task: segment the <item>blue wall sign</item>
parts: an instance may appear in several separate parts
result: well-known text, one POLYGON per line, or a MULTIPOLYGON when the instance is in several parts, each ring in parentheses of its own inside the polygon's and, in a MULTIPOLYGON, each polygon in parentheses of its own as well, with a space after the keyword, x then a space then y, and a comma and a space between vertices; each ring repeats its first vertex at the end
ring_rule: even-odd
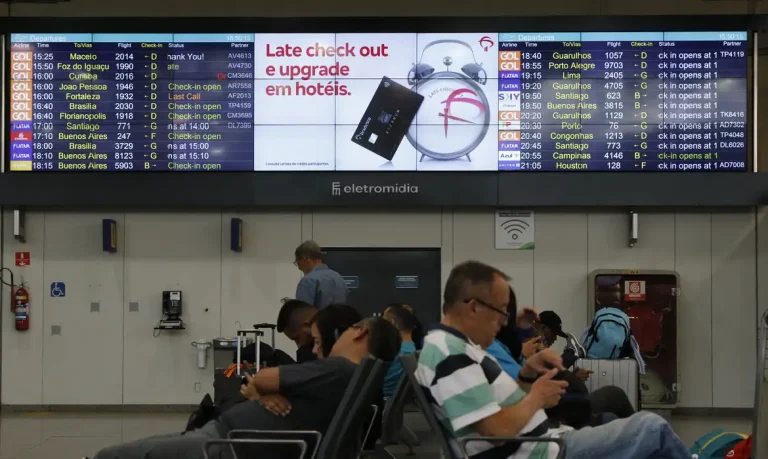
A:
POLYGON ((61 282, 52 282, 50 288, 50 297, 66 297, 66 288, 65 283, 61 282))
POLYGON ((111 253, 117 253, 117 221, 110 219, 102 219, 102 226, 103 251, 111 253))
POLYGON ((400 289, 413 289, 418 288, 418 276, 396 276, 395 281, 395 288, 400 289))
POLYGON ((358 289, 359 287, 359 277, 357 276, 342 276, 346 284, 347 289, 349 290, 354 289, 358 289))
POLYGON ((243 246, 243 220, 239 218, 231 218, 230 245, 231 251, 238 252, 242 252, 243 246))

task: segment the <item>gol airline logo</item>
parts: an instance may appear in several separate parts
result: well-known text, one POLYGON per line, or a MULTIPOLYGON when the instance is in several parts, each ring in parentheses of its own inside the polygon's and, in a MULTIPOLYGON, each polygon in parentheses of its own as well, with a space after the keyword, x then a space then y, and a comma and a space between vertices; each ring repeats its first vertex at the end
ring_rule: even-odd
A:
POLYGON ((30 52, 12 52, 11 54, 11 58, 12 62, 32 62, 32 53, 30 52))
POLYGON ((520 119, 520 111, 500 111, 499 114, 499 120, 502 121, 519 121, 520 119))
POLYGON ((12 62, 11 66, 11 70, 16 71, 31 71, 32 69, 31 63, 27 62, 12 62))
POLYGON ((521 68, 521 51, 503 51, 499 53, 499 70, 504 71, 519 71, 521 68))
POLYGON ((498 134, 498 140, 503 142, 506 141, 520 141, 520 132, 516 131, 500 131, 498 134))
POLYGON ((32 116, 31 112, 27 111, 19 111, 17 112, 11 112, 10 117, 12 121, 30 121, 32 120, 32 116))
POLYGON ((481 114, 485 114, 486 108, 483 103, 476 99, 468 97, 460 97, 463 95, 473 96, 477 98, 479 97, 477 93, 472 90, 464 88, 451 91, 446 100, 442 102, 444 106, 443 112, 438 114, 443 120, 446 139, 448 134, 449 119, 452 120, 470 124, 477 124, 472 121, 452 115, 451 110, 453 103, 464 103, 473 105, 479 109, 481 114))

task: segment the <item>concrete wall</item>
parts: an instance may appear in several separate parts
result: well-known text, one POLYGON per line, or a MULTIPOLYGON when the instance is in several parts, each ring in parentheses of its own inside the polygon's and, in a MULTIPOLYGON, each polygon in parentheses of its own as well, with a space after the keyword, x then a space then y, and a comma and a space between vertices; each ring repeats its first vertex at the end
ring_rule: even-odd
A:
MULTIPOLYGON (((493 212, 444 211, 440 212, 254 212, 235 214, 207 213, 29 213, 26 244, 20 244, 11 236, 11 213, 5 213, 3 263, 29 284, 31 298, 31 330, 16 333, 9 311, 2 313, 2 404, 18 405, 83 404, 193 404, 211 389, 212 371, 196 369, 194 340, 232 334, 238 325, 275 320, 280 298, 292 295, 300 274, 292 264, 294 247, 310 236, 327 246, 388 247, 441 247, 443 280, 453 264, 470 258, 492 263, 510 274, 521 303, 557 311, 571 331, 587 325, 587 275, 598 268, 678 270, 682 281, 680 346, 681 400, 684 407, 752 407, 758 293, 765 310, 765 289, 756 288, 768 271, 764 214, 749 210, 727 213, 641 213, 640 241, 634 249, 627 246, 627 215, 622 211, 536 211, 536 251, 497 251, 494 247, 493 212), (153 328, 159 319, 161 290, 182 289, 187 331, 165 332, 153 339, 153 328), (114 255, 101 251, 101 218, 113 218, 118 222, 119 250, 114 255), (234 214, 244 220, 244 252, 229 251, 229 221, 234 214), (13 267, 15 251, 31 252, 31 266, 24 268, 13 267), (66 298, 51 298, 50 283, 66 282, 66 298), (128 312, 131 302, 139 303, 139 312, 128 312), (51 335, 52 325, 60 326, 61 335, 51 335), (98 304, 99 312, 91 312, 93 302, 98 304)), ((278 346, 291 352, 295 346, 278 337, 278 346)))

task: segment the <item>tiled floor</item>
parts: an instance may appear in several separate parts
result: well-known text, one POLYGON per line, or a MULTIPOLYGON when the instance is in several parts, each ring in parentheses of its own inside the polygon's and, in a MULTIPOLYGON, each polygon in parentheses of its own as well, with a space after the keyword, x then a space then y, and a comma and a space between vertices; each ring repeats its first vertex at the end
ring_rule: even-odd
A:
MULTIPOLYGON (((182 430, 186 422, 187 414, 86 414, 35 413, 31 414, 5 414, 0 417, 0 459, 76 459, 90 455, 102 447, 148 436, 182 430)), ((751 434, 751 420, 736 418, 711 418, 675 418, 672 422, 675 429, 688 445, 705 432, 720 427, 751 434)), ((408 413, 405 421, 422 440, 422 446, 416 448, 417 458, 439 457, 437 445, 429 441, 430 435, 423 419, 416 413, 408 413)), ((396 447, 391 450, 400 458, 406 457, 404 448, 396 447)))

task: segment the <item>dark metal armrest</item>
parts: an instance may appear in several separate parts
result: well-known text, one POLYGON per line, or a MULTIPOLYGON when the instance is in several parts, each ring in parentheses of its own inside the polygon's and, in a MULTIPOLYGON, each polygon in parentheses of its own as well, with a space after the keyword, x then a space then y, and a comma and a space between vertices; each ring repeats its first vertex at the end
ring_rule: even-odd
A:
MULTIPOLYGON (((312 449, 310 459, 314 459, 317 453, 323 435, 319 431, 281 430, 230 430, 227 435, 227 439, 248 439, 271 440, 279 439, 290 440, 300 440, 305 442, 305 450, 308 437, 314 439, 314 446, 312 449)), ((301 453, 303 458, 304 452, 301 453)))
POLYGON ((211 459, 209 452, 212 447, 219 445, 227 445, 232 449, 233 457, 238 458, 234 450, 234 446, 240 444, 246 445, 253 444, 279 444, 288 445, 290 444, 299 446, 300 450, 299 459, 303 459, 306 452, 307 446, 306 441, 301 439, 274 439, 244 438, 230 439, 219 439, 206 441, 203 448, 203 455, 205 459, 211 459))
POLYGON ((359 454, 358 453, 357 459, 361 459, 360 458, 364 449, 373 426, 375 423, 379 408, 378 405, 373 404, 375 405, 371 405, 371 410, 372 408, 373 415, 369 424, 365 432, 359 454))
POLYGON ((541 442, 545 442, 556 443, 559 448, 559 452, 556 458, 561 459, 565 458, 565 452, 566 448, 563 439, 559 438, 541 437, 527 437, 521 436, 519 437, 473 437, 461 439, 459 440, 459 444, 465 455, 466 453, 466 446, 468 443, 481 441, 495 443, 501 442, 506 443, 516 443, 520 444, 528 442, 538 443, 541 442))

